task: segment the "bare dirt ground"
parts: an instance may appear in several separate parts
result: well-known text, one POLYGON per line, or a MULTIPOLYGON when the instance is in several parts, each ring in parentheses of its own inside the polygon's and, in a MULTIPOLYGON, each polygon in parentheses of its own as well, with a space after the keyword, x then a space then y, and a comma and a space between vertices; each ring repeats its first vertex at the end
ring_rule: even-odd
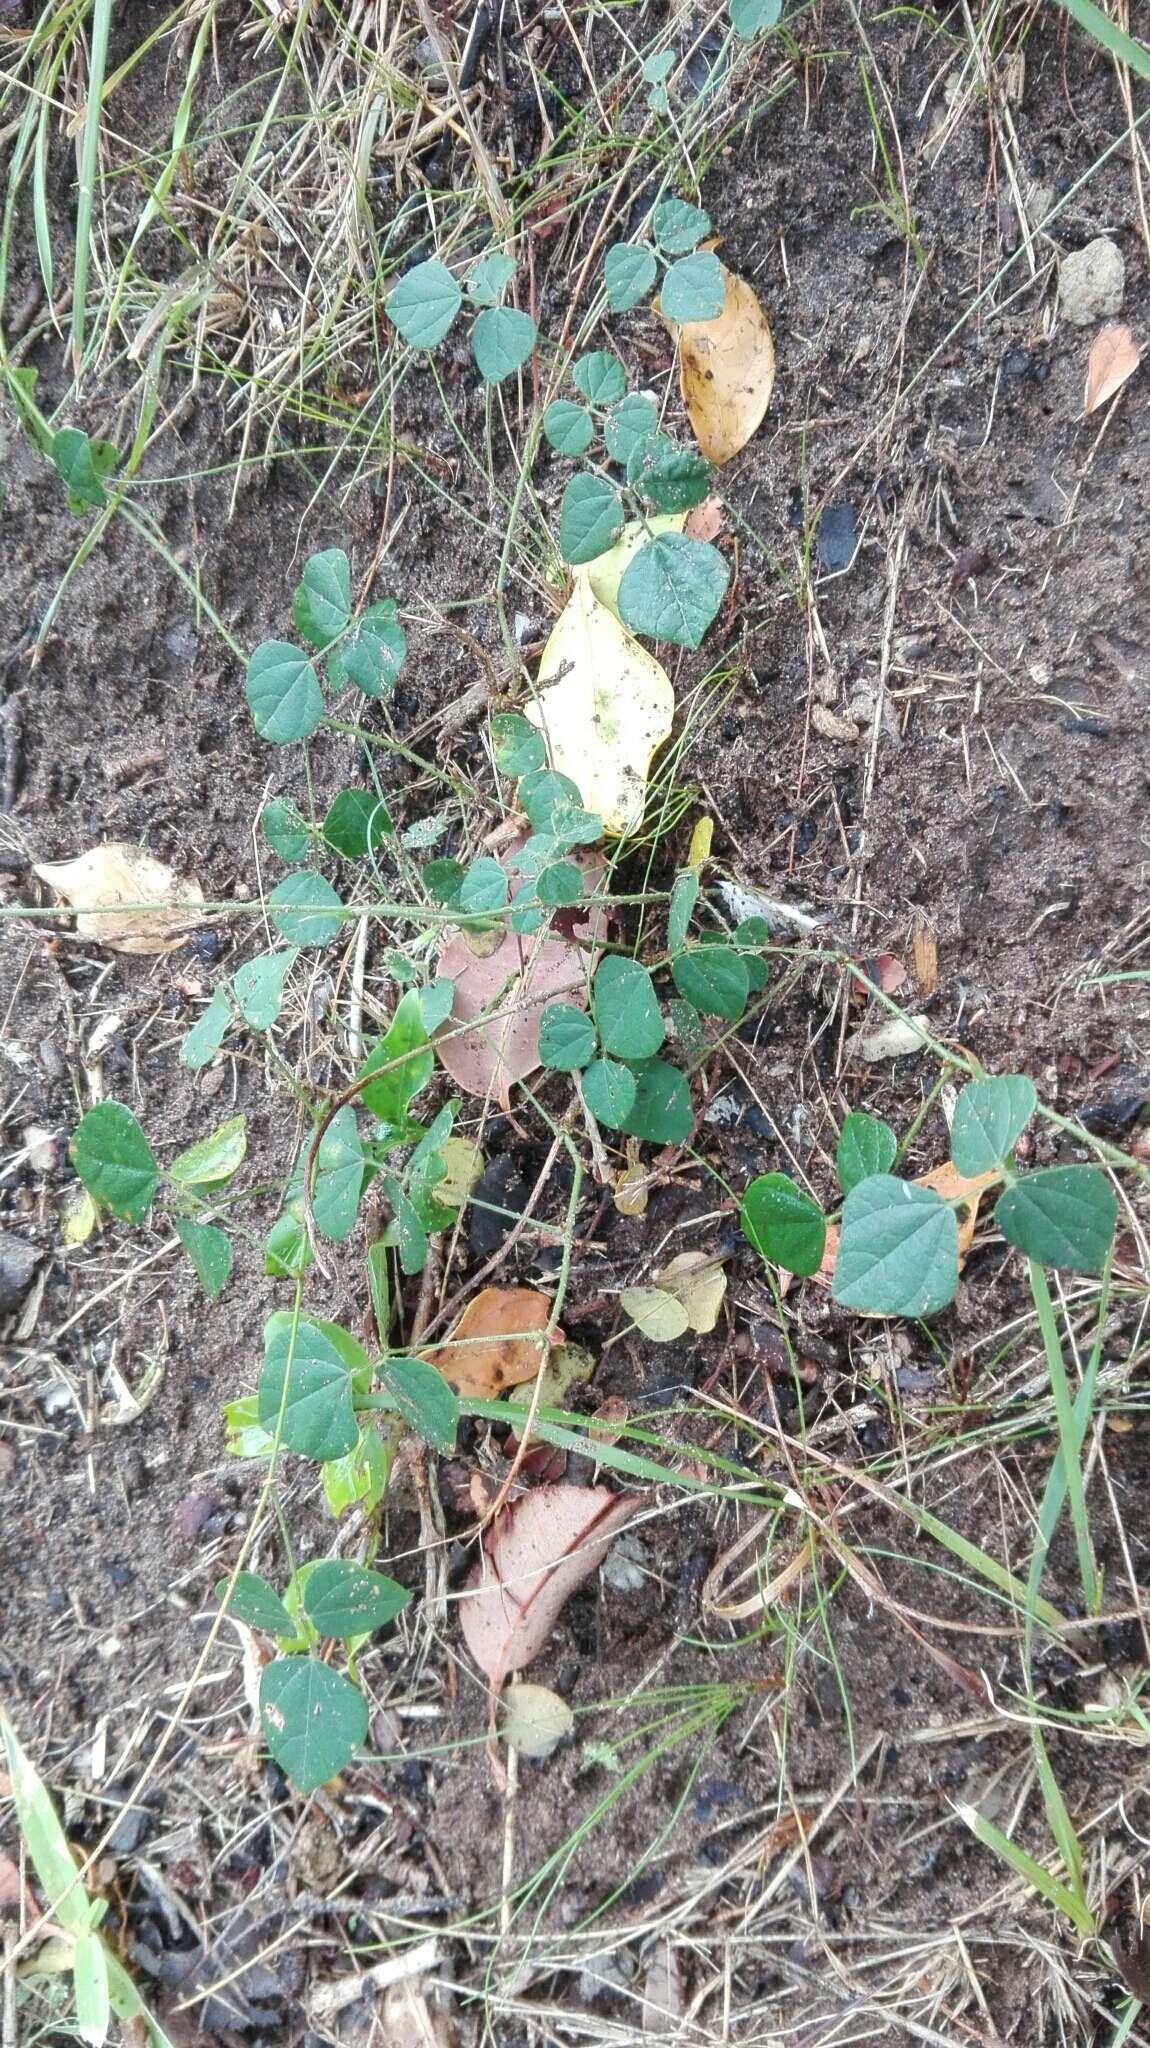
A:
MULTIPOLYGON (((184 953, 137 962, 13 915, 4 922, 2 1227, 36 1252, 34 1276, 3 1297, 0 1684, 81 1846, 124 1809, 104 1863, 111 1932, 178 2039, 408 2041, 372 1994, 333 2010, 316 1988, 416 1943, 463 2042, 627 2041, 660 2028, 684 2041, 1109 2043, 1128 1996, 1107 1963, 972 1837, 955 1808, 972 1804, 1043 1859, 1051 1856, 1023 1713, 1019 1623, 898 1514, 851 1491, 855 1472, 891 1480, 1023 1575, 1053 1438, 1018 1265, 990 1233, 976 1241, 956 1307, 925 1328, 859 1323, 810 1285, 789 1302, 809 1428, 885 1597, 825 1557, 781 1610, 723 1620, 707 1576, 752 1520, 728 1503, 656 1500, 613 1569, 574 1598, 534 1675, 577 1709, 577 1741, 500 1792, 485 1761, 486 1700, 452 1626, 415 1607, 366 1664, 373 1753, 312 1803, 301 1802, 251 1739, 238 1646, 224 1630, 140 1807, 132 1790, 179 1702, 259 1485, 224 1449, 221 1401, 252 1388, 274 1290, 260 1252, 298 1131, 292 1094, 254 1055, 187 1072, 176 1050, 218 978, 250 950, 251 920, 225 921, 184 953), (247 1113, 251 1204, 226 1295, 209 1311, 163 1220, 64 1249, 57 1215, 97 1027, 105 1092, 131 1103, 162 1159, 236 1109, 247 1113), (114 1372, 149 1396, 130 1421, 116 1421, 114 1372), (29 1125, 53 1135, 52 1166, 27 1158, 29 1125)), ((673 672, 680 697, 722 657, 731 683, 718 717, 688 738, 678 777, 715 821, 715 859, 742 885, 809 909, 837 942, 907 963, 906 1005, 993 1068, 1029 1072, 1048 1104, 1125 1144, 1150 1101, 1147 984, 1084 985, 1145 962, 1150 641, 1150 420, 1143 372, 1112 409, 1081 417, 1089 330, 1058 319, 1059 256, 1105 234, 1126 258, 1123 320, 1150 333, 1150 262, 1131 153, 1117 75, 1054 7, 968 10, 882 11, 826 4, 762 63, 782 80, 702 183, 725 263, 753 281, 772 320, 780 373, 766 426, 722 478, 735 580, 715 636, 673 672), (804 537, 825 506, 852 508, 858 542, 848 569, 802 574, 804 537), (896 219, 858 75, 877 77, 908 218, 896 219)), ((29 867, 112 837, 144 844, 223 902, 255 898, 278 872, 252 827, 265 792, 308 798, 300 756, 255 738, 236 661, 167 563, 119 518, 72 577, 34 664, 29 651, 84 531, 9 405, 1 412, 5 790, 0 882, 7 905, 46 903, 29 867)), ((412 655, 392 705, 400 740, 449 707, 479 674, 457 624, 499 661, 489 593, 499 537, 424 371, 402 388, 394 466, 297 452, 324 438, 297 415, 243 446, 243 374, 191 376, 179 346, 165 360, 162 411, 175 421, 143 462, 143 489, 171 552, 243 649, 284 630, 301 560, 318 546, 346 546, 358 579, 378 563, 408 622, 412 655), (411 443, 442 492, 402 456, 411 443)), ((1131 1276, 1108 1321, 1089 1490, 1110 1621, 1039 1661, 1044 1717, 1100 1920, 1128 1928, 1138 1917, 1149 1783, 1135 1722, 1104 1715, 1145 1677, 1148 1449, 1142 1282, 1131 1276)), ((758 1456, 739 1418, 792 1429, 798 1408, 759 1263, 701 1168, 656 1187, 643 1220, 586 1201, 564 1327, 597 1352, 617 1327, 611 1295, 666 1245, 728 1256, 728 1310, 713 1335, 668 1350, 631 1336, 605 1350, 592 1398, 619 1395, 665 1439, 758 1456)), ((710 1075, 725 1108, 700 1126, 698 1149, 734 1189, 797 1154, 829 1200, 829 1116, 863 1104, 904 1130, 935 1081, 926 1055, 868 1067, 844 1050, 839 979, 805 969, 710 1075)), ((189 141, 188 205, 227 186, 274 59, 223 6, 189 141)), ((326 1090, 348 963, 336 949, 301 987, 284 1059, 311 1088, 326 1090)), ((520 29, 484 59, 477 107, 495 149, 514 122, 522 177, 540 160, 520 29)), ((116 151, 169 135, 182 72, 162 37, 112 102, 116 151)), ((528 229, 541 323, 557 316, 599 220, 595 208, 528 229)), ((253 242, 245 285, 266 324, 291 316, 303 256, 288 231, 253 242)), ((547 1155, 547 1132, 528 1115, 474 1131, 530 1185, 547 1155)), ((414 1494, 399 1482, 383 1530, 392 1570, 423 1589, 414 1494)), ((614 323, 627 366, 656 381, 672 368, 664 329, 644 311, 614 323)), ((132 382, 121 356, 89 382, 83 424, 117 439, 132 382)), ((283 1505, 298 1558, 330 1540, 311 1477, 293 1466, 283 1505)), ((69 392, 60 338, 33 314, 24 356, 48 410, 69 392)), ((356 741, 323 734, 310 751, 316 806, 362 771, 356 741)), ((472 366, 449 350, 441 373, 462 436, 481 438, 484 399, 472 366)), ((317 1311, 357 1328, 366 1298, 354 1243, 317 1311)), ((590 102, 592 82, 558 29, 546 45, 556 100, 590 102)), ((19 217, 9 260, 7 309, 36 300, 33 224, 19 217)), ((54 140, 46 194, 64 268, 73 158, 54 140)), ((1075 1588, 1069 1543, 1054 1550, 1045 1591, 1069 1615, 1075 1588)), ((387 773, 403 821, 433 807, 400 760, 387 773)), ((535 636, 547 628, 547 592, 526 577, 511 596, 535 636)), ((155 26, 149 8, 116 16, 113 63, 155 26)), ((378 334, 338 367, 341 391, 370 381, 378 334)), ((915 1140, 916 1172, 944 1156, 939 1105, 915 1140)), ((67 2030, 50 1990, 21 2014, 48 2039, 67 2030)), ((479 726, 452 736, 451 759, 482 774, 479 726)), ((433 167, 442 186, 472 175, 461 144, 433 167)), ((538 1247, 525 1235, 507 1277, 539 1279, 538 1247)), ((368 993, 390 1006, 382 943, 368 958, 368 993)), ((495 1471, 498 1455, 476 1427, 460 1456, 495 1471)), ((588 14, 577 35, 606 61, 608 26, 588 14)), ((131 179, 108 233, 124 236, 139 195, 131 179)), ((156 227, 158 274, 188 257, 156 227)), ((449 1537, 471 1521, 445 1487, 449 1537)), ((469 1561, 461 1539, 446 1557, 452 1587, 469 1561)), ((1087 1289, 1068 1311, 1088 1343, 1087 1289)), ((783 1451, 758 1470, 787 1482, 783 1451)), ((1039 1158, 1078 1156, 1043 1136, 1039 1158)))

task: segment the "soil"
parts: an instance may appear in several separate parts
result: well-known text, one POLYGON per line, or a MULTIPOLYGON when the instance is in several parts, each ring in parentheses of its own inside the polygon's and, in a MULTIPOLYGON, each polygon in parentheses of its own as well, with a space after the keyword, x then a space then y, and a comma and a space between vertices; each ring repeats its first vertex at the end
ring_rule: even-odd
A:
MULTIPOLYGON (((498 1949, 507 1803, 484 1756, 485 1701, 449 1613, 431 1637, 416 1619, 365 1658, 374 1752, 307 1812, 249 1737, 238 1643, 221 1636, 142 1811, 130 1797, 186 1682, 258 1491, 259 1473, 224 1456, 220 1404, 253 1386, 265 1316, 282 1301, 259 1250, 302 1127, 290 1092, 251 1052, 190 1074, 176 1051, 215 982, 251 950, 250 919, 227 920, 182 953, 135 961, 18 917, 5 923, 4 1141, 19 1156, 30 1124, 56 1134, 52 1171, 16 1157, 0 1179, 3 1228, 37 1249, 37 1278, 7 1316, 2 1415, 3 1694, 84 1844, 125 1803, 109 1924, 175 2027, 271 2039, 304 2031, 309 1981, 347 1972, 355 1945, 438 1928, 466 2039, 632 2039, 660 1926, 673 1930, 704 2039, 857 2040, 1105 2040, 1126 1994, 954 1819, 957 1801, 1010 1821, 1029 1769, 1026 1736, 995 1708, 1022 1676, 1010 1618, 881 1504, 851 1509, 885 1598, 825 1560, 819 1600, 729 1625, 703 1611, 702 1581, 753 1517, 731 1505, 681 1506, 639 1525, 633 1582, 608 1575, 574 1597, 531 1675, 581 1707, 577 1744, 520 1771, 510 1854, 522 1898, 498 1949), (160 1221, 62 1251, 57 1216, 94 1028, 104 1027, 103 1088, 134 1106, 161 1161, 235 1110, 247 1114, 249 1205, 226 1295, 211 1312, 160 1221), (703 1727, 676 1723, 660 1688, 728 1686, 730 1702, 703 1727), (107 1421, 112 1371, 159 1387, 130 1422, 107 1421), (195 2001, 213 1972, 235 1977, 227 2013, 195 2001), (527 1935, 518 1978, 497 1969, 527 1935), (474 2017, 486 1985, 493 2034, 474 2017)), ((1055 318, 1055 257, 1105 232, 1126 257, 1125 320, 1150 331, 1150 279, 1128 156, 1120 149, 1074 190, 1123 125, 1113 73, 1048 9, 1027 37, 1017 172, 1069 202, 1026 257, 971 310, 1020 237, 1007 179, 973 101, 936 161, 940 49, 908 12, 889 10, 866 31, 897 116, 922 267, 888 211, 853 59, 815 64, 752 124, 703 187, 726 263, 753 281, 771 315, 780 375, 766 427, 723 477, 736 579, 717 637, 674 669, 679 699, 724 649, 735 681, 718 719, 692 737, 679 770, 715 821, 715 858, 743 886, 812 910, 835 942, 908 965, 899 999, 990 1067, 1031 1073, 1045 1102, 1122 1143, 1150 1094, 1146 984, 1084 990, 1084 977, 1145 959, 1150 412, 1137 379, 1112 412, 1081 419, 1087 341, 1055 318), (803 519, 849 504, 859 542, 849 565, 794 601, 803 519), (824 711, 857 724, 857 739, 820 736, 824 711), (879 675, 891 709, 871 736, 879 675)), ((252 829, 265 790, 306 799, 300 750, 271 751, 254 736, 239 668, 167 565, 119 518, 71 581, 39 663, 27 651, 83 531, 10 414, 4 416, 5 729, 13 791, 0 878, 7 903, 45 902, 28 867, 110 838, 136 842, 198 878, 210 901, 251 900, 276 870, 252 829)), ((308 459, 251 465, 232 504, 237 428, 224 391, 206 381, 143 473, 195 479, 150 493, 169 547, 244 648, 285 632, 300 562, 319 546, 344 545, 362 578, 391 519, 377 590, 400 599, 413 648, 392 709, 402 739, 477 680, 454 618, 498 661, 491 546, 400 462, 393 486, 346 463, 319 491, 308 459)), ((988 1340, 1024 1310, 1017 1269, 993 1240, 974 1252, 956 1306, 925 1335, 852 1322, 809 1286, 793 1302, 809 1425, 836 1468, 889 1469, 943 1431, 961 1450, 928 1506, 1023 1571, 1051 1438, 1020 1430, 1001 1459, 978 1455, 988 1411, 1027 1384, 988 1340)), ((621 1396, 673 1442, 682 1398, 700 1388, 719 1401, 711 1447, 742 1460, 759 1454, 730 1418, 797 1421, 761 1269, 700 1171, 659 1185, 641 1222, 585 1202, 565 1327, 597 1352, 616 1325, 604 1300, 668 1241, 728 1255, 729 1313, 715 1334, 669 1349, 629 1338, 604 1352, 593 1396, 621 1396)), ((865 1105, 905 1129, 935 1080, 927 1056, 868 1066, 842 1049, 837 975, 805 971, 709 1072, 721 1097, 697 1142, 734 1187, 799 1153, 829 1201, 828 1109, 865 1105)), ((1127 1612, 1146 1565, 1147 1426, 1129 1360, 1138 1334, 1134 1301, 1108 1327, 1117 1421, 1091 1492, 1111 1607, 1127 1612)), ((1053 1740, 1067 1803, 1111 1868, 1114 1915, 1130 1906, 1144 1773, 1126 1748, 1053 1740)), ((1142 1631, 1120 1622, 1042 1667, 1053 1706, 1082 1707, 1146 1665, 1142 1631)), ((336 1078, 325 1020, 347 962, 323 954, 287 1055, 317 1091, 336 1078)), ((157 49, 118 108, 124 132, 163 135, 178 87, 157 49)), ((382 1544, 399 1577, 424 1585, 413 1492, 397 1483, 382 1544)), ((519 1111, 482 1134, 531 1184, 547 1150, 544 1126, 519 1111)), ((431 459, 453 453, 429 378, 413 378, 399 427, 431 459)), ((292 1469, 284 1510, 299 1560, 330 1540, 310 1473, 292 1469)), ((356 742, 327 734, 310 750, 317 804, 363 773, 356 742)), ((318 1311, 358 1329, 365 1311, 361 1251, 352 1242, 318 1311)), ((666 368, 666 339, 653 315, 618 322, 623 358, 640 379, 666 368)), ((541 322, 557 328, 574 263, 539 240, 541 322)), ((481 431, 483 400, 462 352, 444 370, 464 434, 481 431)), ((59 342, 30 349, 46 409, 66 387, 59 342)), ((251 89, 249 46, 222 39, 219 92, 251 89)), ((152 25, 148 8, 124 7, 114 28, 117 62, 152 25)), ((451 759, 483 781, 484 749, 475 725, 451 737, 451 759)), ((825 7, 818 47, 854 48, 848 11, 825 7)), ((944 1156, 939 1105, 915 1141, 917 1171, 944 1156)), ((1070 1612, 1074 1558, 1056 1549, 1046 1591, 1070 1612)), ((33 289, 31 230, 14 251, 10 303, 33 289)), ((548 624, 539 586, 511 590, 535 638, 548 624)), ((539 1253, 526 1233, 504 1277, 539 1279, 539 1253)), ((463 1452, 497 1480, 504 1466, 476 1429, 463 1452)), ((1031 1793, 1020 1836, 1046 1855, 1040 1801, 1031 1793)), ((319 2030, 367 2038, 361 2002, 319 2030)), ((368 958, 368 993, 389 1002, 382 946, 368 958)), ((85 425, 114 429, 115 376, 85 425)), ((543 502, 553 510, 567 470, 544 460, 543 502)), ((63 155, 51 191, 62 224, 70 201, 63 155)), ((404 823, 406 767, 383 769, 404 823)), ((470 1559, 460 1540, 447 1553, 452 1587, 470 1559)), ((173 361, 165 407, 188 389, 173 361)), ((1038 1158, 1079 1156, 1042 1136, 1038 1158)), ((471 1519, 448 1498, 450 1535, 471 1519)))

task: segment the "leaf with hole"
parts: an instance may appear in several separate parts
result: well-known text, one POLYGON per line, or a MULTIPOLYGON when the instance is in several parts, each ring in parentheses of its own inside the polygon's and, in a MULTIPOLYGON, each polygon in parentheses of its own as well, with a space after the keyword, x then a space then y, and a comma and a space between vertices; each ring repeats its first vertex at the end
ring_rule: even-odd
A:
POLYGON ((233 1255, 231 1242, 223 1231, 215 1226, 188 1219, 176 1219, 174 1225, 178 1237, 191 1262, 209 1301, 215 1301, 223 1290, 231 1271, 233 1255))
POLYGON ((315 553, 305 564, 301 580, 294 594, 292 613, 294 628, 308 645, 319 651, 325 650, 350 624, 352 608, 350 566, 346 552, 341 548, 331 548, 315 553))
POLYGON ((305 739, 317 728, 324 714, 324 699, 312 661, 292 644, 271 639, 258 645, 248 662, 245 691, 257 732, 268 742, 284 744, 305 739))
POLYGON ((836 1167, 843 1194, 849 1194, 852 1188, 868 1177, 887 1174, 894 1163, 899 1148, 896 1134, 886 1122, 865 1112, 850 1112, 844 1121, 836 1152, 836 1167))
POLYGON ((749 977, 746 962, 733 948, 722 944, 705 944, 676 955, 671 962, 672 977, 679 994, 703 1014, 716 1015, 733 1023, 740 1019, 746 1006, 749 990, 749 977))
POLYGON ((657 266, 652 250, 629 242, 611 244, 606 253, 604 269, 605 286, 609 306, 616 312, 623 312, 631 309, 647 297, 656 282, 657 266))
POLYGON ((302 1316, 293 1334, 293 1316, 286 1312, 276 1312, 265 1325, 265 1361, 258 1384, 258 1418, 262 1427, 274 1435, 282 1413, 282 1443, 286 1448, 320 1461, 348 1453, 357 1442, 358 1430, 354 1412, 352 1380, 347 1363, 331 1339, 317 1324, 302 1316))
POLYGON ((500 251, 488 251, 476 263, 466 282, 467 293, 476 305, 493 307, 497 305, 515 273, 515 263, 512 257, 500 251))
POLYGON ((801 1277, 816 1274, 822 1261, 826 1238, 826 1223, 819 1205, 783 1173, 770 1173, 753 1179, 743 1195, 739 1219, 745 1235, 767 1262, 801 1277))
POLYGON ((455 279, 442 263, 432 259, 416 265, 391 288, 386 303, 388 317, 403 339, 413 348, 430 351, 445 338, 455 319, 462 303, 462 294, 455 279))
POLYGON ((331 849, 346 858, 353 860, 363 859, 375 851, 384 838, 394 829, 385 804, 371 791, 360 789, 344 789, 334 798, 325 816, 323 828, 324 840, 331 849))
POLYGON ((595 429, 594 420, 584 407, 572 401, 557 399, 547 407, 543 416, 543 431, 550 445, 561 454, 573 457, 583 454, 593 441, 595 429))
POLYGON ((345 1677, 311 1656, 277 1658, 263 1669, 260 1686, 260 1720, 269 1751, 295 1787, 306 1797, 338 1774, 367 1739, 368 1711, 363 1694, 345 1677))
POLYGON ((364 1185, 365 1159, 358 1132, 354 1107, 346 1103, 335 1115, 322 1136, 318 1150, 312 1192, 312 1204, 316 1227, 331 1241, 344 1242, 353 1230, 364 1185))
POLYGON ((70 1148, 72 1162, 82 1183, 95 1202, 128 1223, 141 1223, 147 1215, 159 1181, 159 1168, 137 1119, 127 1106, 108 1100, 88 1109, 77 1128, 70 1148))
POLYGON ((1005 1075, 973 1082, 962 1089, 956 1102, 951 1133, 951 1159, 960 1173, 970 1177, 993 1171, 1010 1153, 1037 1106, 1037 1093, 1032 1081, 1024 1075, 1005 1075))
POLYGON ((584 1011, 569 1003, 557 1002, 548 1005, 542 1013, 539 1030, 539 1053, 543 1065, 559 1071, 571 1071, 584 1068, 594 1056, 596 1048, 596 1035, 594 1027, 584 1011))
POLYGON ((638 550, 624 572, 617 591, 620 616, 629 630, 695 650, 720 608, 729 580, 729 569, 721 554, 710 543, 695 541, 682 534, 665 534, 649 541, 638 550))
POLYGON ((340 934, 343 923, 343 903, 333 887, 323 876, 308 870, 298 870, 285 877, 269 894, 267 905, 271 923, 282 936, 297 946, 305 948, 325 946, 340 934))
POLYGON ((276 1021, 282 1007, 284 983, 298 956, 298 947, 288 946, 245 963, 238 968, 233 978, 233 991, 244 1021, 251 1030, 267 1031, 276 1021))
POLYGON ((472 344, 475 361, 482 377, 489 384, 498 384, 523 366, 529 359, 536 344, 537 332, 535 322, 525 313, 510 306, 487 307, 479 313, 473 329, 472 344))
POLYGON ((606 551, 620 535, 625 523, 622 499, 613 485, 603 478, 586 473, 572 478, 565 489, 561 506, 559 544, 563 560, 573 566, 589 562, 606 551))
POLYGON ((541 734, 519 713, 495 713, 490 720, 490 728, 497 766, 502 774, 513 777, 520 777, 543 768, 546 757, 545 746, 541 734))
POLYGON ((232 1014, 225 986, 221 985, 216 988, 210 1001, 181 1042, 179 1056, 180 1062, 195 1072, 208 1065, 219 1050, 231 1024, 232 1014))
POLYGON ((169 1172, 173 1180, 184 1186, 204 1188, 222 1185, 238 1170, 246 1154, 246 1119, 244 1113, 238 1113, 220 1125, 209 1136, 180 1152, 170 1165, 169 1172))
POLYGON ((452 1455, 456 1446, 459 1416, 459 1398, 438 1370, 422 1358, 388 1357, 378 1369, 383 1387, 408 1425, 436 1452, 444 1456, 452 1455))
POLYGON ((394 600, 384 599, 367 607, 346 638, 333 651, 328 660, 328 679, 334 688, 350 682, 370 699, 381 700, 390 694, 407 655, 407 636, 398 621, 398 608, 394 600))
POLYGON ((846 1197, 832 1291, 839 1304, 869 1314, 923 1317, 936 1313, 953 1299, 958 1283, 958 1226, 954 1209, 934 1192, 884 1173, 860 1181, 846 1197))
POLYGON ((642 1060, 655 1053, 663 1043, 665 1027, 651 976, 639 962, 622 955, 610 955, 601 962, 593 983, 593 1005, 601 1044, 605 1052, 628 1061, 642 1060))
POLYGON ((664 278, 660 295, 660 309, 664 318, 677 324, 714 320, 722 313, 726 292, 723 267, 712 251, 703 251, 681 257, 670 266, 664 278))
POLYGON ((261 1575, 247 1570, 237 1574, 229 1595, 229 1579, 220 1579, 215 1588, 215 1597, 222 1605, 226 1602, 228 1612, 247 1626, 279 1639, 293 1641, 298 1635, 297 1626, 280 1597, 261 1575))
POLYGON ((688 1082, 683 1074, 668 1063, 656 1058, 647 1062, 635 1072, 635 1099, 631 1108, 617 1126, 626 1134, 648 1142, 665 1146, 683 1144, 690 1138, 694 1125, 688 1082))
POLYGON ((652 227, 656 243, 665 255, 680 256, 692 252, 711 231, 711 219, 705 210, 677 198, 669 198, 656 206, 653 217, 652 227))
POLYGON ((1111 1184, 1103 1172, 1087 1164, 1044 1169, 1025 1175, 999 1197, 994 1217, 1006 1241, 1040 1265, 1089 1274, 1101 1272, 1114 1236, 1117 1220, 1117 1203, 1111 1184))
POLYGON ((266 803, 260 813, 260 829, 269 847, 284 861, 293 864, 298 863, 306 853, 309 841, 309 833, 306 824, 295 805, 289 799, 277 798, 266 803))
POLYGON ((626 377, 622 366, 616 357, 605 351, 596 351, 584 355, 575 362, 572 373, 573 381, 583 397, 590 403, 597 406, 605 406, 613 403, 622 397, 626 389, 626 377))
POLYGON ((588 1111, 607 1129, 620 1130, 634 1107, 636 1096, 636 1078, 630 1068, 611 1058, 599 1057, 588 1065, 582 1077, 582 1090, 588 1111))
POLYGON ((369 1635, 395 1618, 410 1603, 411 1593, 389 1577, 343 1559, 329 1558, 317 1562, 307 1576, 303 1594, 303 1609, 321 1636, 340 1639, 369 1635))

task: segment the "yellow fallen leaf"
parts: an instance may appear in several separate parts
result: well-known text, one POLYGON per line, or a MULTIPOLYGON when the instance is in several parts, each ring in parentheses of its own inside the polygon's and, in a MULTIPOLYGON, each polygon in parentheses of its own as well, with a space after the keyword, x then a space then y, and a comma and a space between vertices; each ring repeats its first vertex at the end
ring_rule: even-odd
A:
POLYGON ((80 936, 95 939, 110 949, 133 955, 153 955, 172 951, 185 943, 189 934, 204 922, 199 910, 204 898, 196 881, 179 878, 173 870, 139 847, 110 841, 67 861, 36 864, 33 871, 77 912, 76 929, 80 936))
POLYGON ((95 1204, 85 1188, 79 1185, 66 1190, 61 1199, 58 1210, 62 1238, 65 1245, 71 1249, 83 1243, 90 1237, 98 1222, 98 1212, 95 1204))
POLYGON ((654 1276, 655 1285, 681 1302, 691 1329, 700 1334, 710 1333, 716 1326, 727 1286, 726 1276, 721 1264, 703 1251, 687 1251, 676 1256, 654 1276))
POLYGON ((1118 323, 1105 325, 1096 336, 1089 353, 1083 412, 1089 417, 1119 391, 1139 365, 1141 351, 1128 326, 1118 323))
POLYGON ((635 555, 648 539, 662 534, 683 532, 688 516, 685 512, 652 515, 648 520, 634 520, 627 523, 615 544, 579 572, 584 577, 597 600, 618 617, 618 590, 623 574, 635 555))
POLYGON ((672 1342, 685 1334, 690 1325, 687 1309, 677 1297, 657 1286, 623 1289, 620 1295, 621 1307, 640 1331, 652 1342, 672 1342))
POLYGON ((443 1179, 434 1184, 434 1199, 450 1208, 463 1208, 483 1170, 484 1160, 481 1148, 472 1141, 461 1137, 453 1136, 446 1139, 438 1149, 447 1169, 443 1179))
POLYGON ((761 423, 769 403, 775 375, 775 355, 769 322, 750 284, 723 267, 727 295, 721 313, 713 320, 687 323, 670 331, 678 337, 680 352, 680 379, 683 398, 701 453, 718 466, 727 462, 747 443, 761 423))
POLYGON ((619 837, 642 823, 649 765, 654 751, 669 736, 674 716, 674 691, 666 672, 595 596, 586 577, 578 575, 570 598, 545 647, 537 680, 539 694, 526 713, 546 734, 553 767, 576 783, 585 808, 601 817, 606 834, 619 837))

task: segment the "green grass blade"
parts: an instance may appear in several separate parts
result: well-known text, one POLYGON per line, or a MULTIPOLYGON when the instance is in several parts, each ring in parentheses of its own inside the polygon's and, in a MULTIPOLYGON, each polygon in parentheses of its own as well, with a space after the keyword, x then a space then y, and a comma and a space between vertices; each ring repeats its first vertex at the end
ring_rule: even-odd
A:
POLYGON ((1071 1891, 973 1807, 961 1804, 955 1810, 983 1846, 990 1849, 1024 1881, 1070 1920, 1080 1934, 1088 1938, 1096 1934, 1093 1917, 1071 1891))
POLYGON ((21 1746, 6 1715, 0 1714, 0 1730, 6 1751, 16 1817, 49 1911, 67 1932, 78 1936, 87 1932, 91 1924, 90 1905, 71 1850, 45 1784, 21 1746))
POLYGON ((1063 6, 1088 35, 1114 58, 1141 76, 1150 79, 1150 51, 1127 35, 1093 0, 1062 0, 1063 6))

